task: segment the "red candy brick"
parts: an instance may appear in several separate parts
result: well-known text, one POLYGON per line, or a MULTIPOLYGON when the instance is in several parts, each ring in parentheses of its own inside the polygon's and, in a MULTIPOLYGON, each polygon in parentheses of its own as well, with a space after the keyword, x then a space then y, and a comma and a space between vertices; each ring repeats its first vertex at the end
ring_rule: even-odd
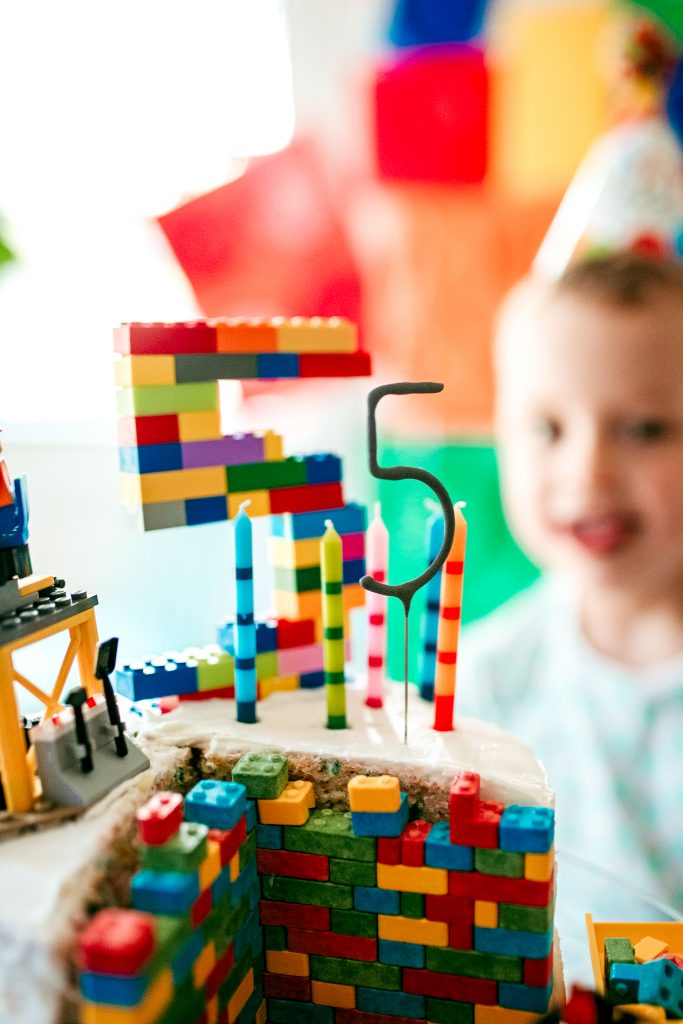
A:
POLYGON ((114 350, 122 354, 184 354, 211 353, 217 351, 217 333, 215 327, 203 322, 179 322, 177 323, 134 323, 124 324, 114 330, 114 350))
POLYGON ((365 352, 356 352, 347 354, 325 353, 318 354, 312 353, 302 353, 299 358, 299 373, 301 378, 319 377, 369 376, 372 370, 370 354, 365 352))
POLYGON ((452 895, 434 895, 428 894, 425 898, 425 917, 430 920, 451 922, 456 923, 460 922, 473 925, 474 917, 474 900, 452 895))
POLYGON ((288 999, 306 1002, 311 1002, 311 987, 310 978, 264 972, 263 976, 263 988, 265 997, 288 999))
POLYGON ((183 818, 183 800, 179 793, 161 792, 151 797, 137 812, 138 833, 141 841, 149 845, 162 845, 176 833, 179 828, 183 818))
POLYGON ((80 964, 84 970, 130 976, 139 973, 152 954, 155 942, 154 918, 150 915, 134 910, 111 908, 98 912, 79 937, 80 964))
POLYGON ((193 928, 197 928, 203 922, 210 912, 212 905, 212 894, 210 886, 202 893, 192 906, 190 913, 190 917, 193 928))
POLYGON ((290 487, 274 488, 270 493, 270 510, 273 515, 289 512, 293 513, 338 508, 344 505, 342 486, 339 482, 330 484, 309 484, 290 487))
POLYGON ((178 418, 176 414, 129 417, 123 417, 119 419, 117 424, 118 444, 124 447, 171 443, 176 443, 180 441, 178 418))
POLYGON ((463 950, 469 950, 473 949, 473 923, 454 921, 449 923, 449 945, 452 949, 463 950))
POLYGON ((426 838, 432 826, 428 822, 421 820, 416 820, 406 825, 400 838, 401 852, 401 864, 409 866, 424 867, 424 846, 426 838))
POLYGON ((371 938, 354 936, 325 931, 308 931, 290 928, 288 934, 288 947, 291 951, 303 953, 318 954, 325 956, 340 957, 364 961, 376 961, 378 953, 377 940, 371 938))
POLYGON ((335 1024, 415 1024, 414 1018, 410 1018, 360 1011, 356 1009, 347 1009, 337 1008, 335 1011, 335 1024))
POLYGON ((480 848, 497 849, 499 844, 499 827, 505 804, 491 801, 480 801, 472 817, 466 818, 458 816, 452 816, 450 820, 450 827, 451 841, 461 844, 480 848))
POLYGON ((402 975, 404 992, 485 1005, 497 1005, 497 982, 484 979, 466 977, 404 967, 402 975))
POLYGON ((401 837, 389 838, 378 838, 377 845, 377 862, 394 866, 401 863, 401 837))
POLYGON ((207 1001, 211 999, 218 991, 227 977, 234 963, 234 946, 231 944, 222 956, 216 962, 206 982, 206 993, 207 1001))
POLYGON ((277 901, 263 900, 259 903, 260 920, 263 925, 272 925, 293 928, 321 930, 326 931, 330 929, 330 908, 303 904, 296 904, 277 901))
POLYGON ((247 833, 246 826, 246 815, 243 815, 232 829, 226 831, 215 829, 209 829, 208 838, 218 843, 220 847, 221 866, 224 867, 229 863, 237 852, 241 844, 245 841, 247 833))
POLYGON ((316 642, 316 628, 314 619, 290 620, 282 618, 277 620, 277 649, 281 650, 305 646, 316 642))
POLYGON ((275 850, 259 849, 256 854, 258 871, 263 874, 269 874, 301 879, 325 881, 329 880, 329 857, 317 854, 292 852, 284 850, 275 850))
POLYGON ((531 986, 545 988, 549 982, 552 973, 553 961, 553 954, 551 949, 551 953, 545 958, 541 960, 525 959, 523 963, 523 984, 531 986))
POLYGON ((547 906, 550 900, 553 882, 552 878, 547 882, 539 882, 526 879, 519 879, 496 876, 475 872, 449 872, 449 893, 452 895, 500 903, 509 903, 527 906, 547 906))

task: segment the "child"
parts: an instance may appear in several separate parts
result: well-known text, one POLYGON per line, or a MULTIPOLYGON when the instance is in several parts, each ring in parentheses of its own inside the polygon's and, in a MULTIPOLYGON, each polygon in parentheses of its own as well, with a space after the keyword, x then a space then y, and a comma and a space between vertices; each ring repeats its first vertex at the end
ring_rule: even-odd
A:
POLYGON ((683 265, 617 254, 573 266, 552 286, 528 281, 514 291, 502 314, 496 356, 498 385, 497 416, 503 495, 511 526, 521 545, 548 573, 539 583, 464 633, 457 705, 460 713, 492 720, 528 741, 541 756, 556 792, 560 895, 563 875, 562 853, 576 866, 576 856, 599 867, 584 872, 573 911, 598 910, 602 893, 608 913, 624 895, 623 914, 628 918, 630 893, 647 892, 682 912, 683 908, 683 265))

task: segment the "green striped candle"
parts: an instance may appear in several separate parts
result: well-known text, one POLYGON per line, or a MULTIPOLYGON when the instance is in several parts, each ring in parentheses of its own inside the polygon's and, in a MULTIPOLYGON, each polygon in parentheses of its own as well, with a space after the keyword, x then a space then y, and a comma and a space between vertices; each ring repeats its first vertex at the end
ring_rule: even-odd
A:
POLYGON ((344 660, 345 658, 344 627, 342 541, 331 520, 325 520, 326 530, 321 540, 321 561, 323 640, 323 655, 327 712, 327 727, 333 729, 347 728, 344 660))

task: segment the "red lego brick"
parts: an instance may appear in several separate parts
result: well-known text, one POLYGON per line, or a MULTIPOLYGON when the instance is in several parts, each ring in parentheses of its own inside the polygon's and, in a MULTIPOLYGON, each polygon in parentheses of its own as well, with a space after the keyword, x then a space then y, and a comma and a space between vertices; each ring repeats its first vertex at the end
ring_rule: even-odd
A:
POLYGON ((461 950, 469 950, 473 949, 474 939, 474 934, 473 923, 458 921, 451 921, 449 924, 449 946, 454 949, 461 950))
POLYGON ((360 1011, 356 1009, 347 1009, 337 1008, 335 1011, 335 1024, 415 1024, 415 1019, 396 1016, 360 1011))
POLYGON ((553 953, 551 949, 551 953, 545 958, 541 960, 527 959, 523 960, 523 984, 531 986, 545 988, 548 984, 552 975, 553 963, 553 953))
POLYGON ((317 354, 311 353, 302 353, 299 358, 299 374, 301 378, 320 377, 336 377, 369 376, 372 371, 371 358, 368 352, 356 352, 346 354, 324 353, 317 354))
POLYGON ((289 512, 294 513, 312 511, 317 511, 342 507, 344 502, 341 482, 333 484, 309 484, 290 487, 276 488, 270 491, 270 510, 273 515, 289 512))
POLYGON ((178 443, 180 439, 179 432, 178 417, 174 414, 159 415, 118 418, 117 429, 118 445, 125 447, 170 443, 178 443))
POLYGON ((151 797, 137 812, 138 835, 141 841, 148 845, 162 845, 178 831, 183 818, 183 800, 180 794, 168 792, 160 792, 151 797))
POLYGON ((424 845, 427 836, 432 827, 430 823, 418 819, 406 825, 400 838, 401 856, 401 863, 408 866, 424 867, 424 845))
POLYGON ((214 997, 228 976, 234 964, 234 948, 231 943, 226 951, 216 962, 206 982, 206 995, 207 1001, 214 997))
POLYGON ((237 852, 241 844, 245 841, 247 833, 246 826, 246 815, 243 815, 232 829, 226 831, 217 829, 210 829, 208 835, 209 839, 216 841, 220 847, 221 866, 225 867, 237 852))
POLYGON ((140 972, 153 953, 155 941, 154 919, 151 915, 133 910, 112 908, 98 912, 81 934, 78 941, 80 965, 84 970, 128 976, 134 975, 140 972))
POLYGON ((461 922, 472 925, 474 920, 474 900, 457 896, 441 895, 434 895, 428 894, 425 898, 425 917, 430 920, 441 921, 456 923, 461 922))
POLYGON ((327 931, 311 931, 289 928, 288 935, 288 947, 290 951, 351 959, 362 961, 376 961, 378 953, 377 940, 373 938, 354 936, 327 931))
POLYGON ((377 845, 377 862, 394 866, 401 863, 401 841, 400 837, 390 838, 378 838, 377 845))
POLYGON ((260 920, 263 925, 272 925, 293 928, 321 930, 326 931, 330 929, 330 908, 303 904, 295 904, 277 901, 263 900, 259 903, 260 920))
POLYGON ((289 620, 280 617, 277 621, 277 649, 282 650, 306 646, 316 642, 316 625, 314 619, 289 620))
POLYGON ((526 906, 547 906, 551 898, 553 882, 552 878, 547 882, 542 882, 496 876, 475 872, 449 872, 449 893, 452 895, 500 903, 508 903, 526 906))
POLYGON ((290 975, 286 975, 264 972, 262 976, 264 995, 270 998, 277 998, 307 1002, 311 1002, 311 985, 310 978, 290 975))
POLYGON ((464 845, 482 848, 493 849, 497 848, 499 844, 499 825, 504 809, 504 803, 489 801, 480 801, 474 815, 470 818, 452 815, 450 819, 450 829, 451 841, 464 845))
MULTIPOLYGON (((473 816, 479 803, 480 795, 480 777, 478 773, 467 771, 461 771, 456 776, 451 786, 449 801, 449 807, 451 826, 455 816, 469 818, 473 816)), ((454 842, 452 834, 450 840, 454 842)))
POLYGON ((208 887, 198 898, 193 905, 190 911, 190 919, 193 928, 198 928, 201 923, 207 918, 212 906, 212 894, 211 887, 208 887))
POLYGON ((260 873, 283 876, 293 878, 325 881, 329 880, 329 857, 317 854, 292 852, 285 850, 277 850, 259 849, 256 854, 257 862, 257 867, 260 873))
POLYGON ((190 354, 213 353, 217 352, 217 333, 215 327, 201 321, 195 322, 161 323, 135 323, 123 324, 114 330, 114 351, 123 354, 144 354, 148 355, 161 354, 190 354))
POLYGON ((467 977, 411 968, 404 968, 402 974, 403 990, 409 993, 485 1005, 497 1005, 497 982, 484 979, 467 977))
POLYGON ((233 699, 235 695, 235 686, 229 686, 211 690, 203 691, 198 691, 194 693, 179 695, 178 699, 179 703, 186 702, 198 702, 213 699, 233 699))

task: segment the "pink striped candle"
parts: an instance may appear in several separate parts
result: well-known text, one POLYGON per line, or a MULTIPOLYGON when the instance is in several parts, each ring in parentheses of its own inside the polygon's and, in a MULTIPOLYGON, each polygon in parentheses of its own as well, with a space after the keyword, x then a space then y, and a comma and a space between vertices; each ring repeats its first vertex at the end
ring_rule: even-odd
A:
MULTIPOLYGON (((367 633, 367 690, 366 703, 369 707, 378 708, 383 707, 383 690, 385 671, 387 598, 369 591, 366 594, 367 633)), ((388 531, 381 517, 380 503, 376 502, 374 509, 374 516, 368 528, 366 536, 367 558, 367 573, 379 582, 387 582, 389 539, 388 531)))

